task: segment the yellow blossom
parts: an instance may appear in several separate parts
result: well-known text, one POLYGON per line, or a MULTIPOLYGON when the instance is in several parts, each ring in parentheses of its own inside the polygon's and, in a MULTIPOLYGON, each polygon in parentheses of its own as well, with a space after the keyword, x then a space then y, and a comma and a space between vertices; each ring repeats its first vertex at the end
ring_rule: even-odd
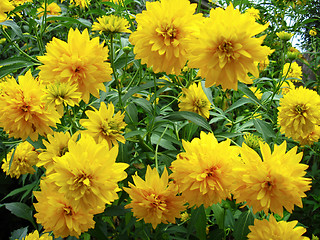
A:
POLYGON ((281 221, 277 222, 273 215, 270 215, 269 220, 265 219, 261 220, 257 219, 254 220, 254 226, 249 226, 250 232, 247 236, 249 240, 282 240, 286 239, 295 240, 311 240, 307 237, 302 236, 306 231, 305 227, 297 226, 298 221, 290 221, 292 222, 281 221))
POLYGON ((58 187, 52 182, 47 179, 42 179, 40 182, 41 191, 37 191, 33 192, 38 202, 34 204, 35 210, 38 212, 34 215, 38 223, 42 225, 47 233, 48 232, 52 231, 55 237, 56 238, 60 237, 65 238, 71 236, 79 237, 82 232, 86 232, 90 228, 94 228, 95 222, 93 219, 93 214, 90 209, 86 208, 75 208, 73 204, 66 198, 64 193, 59 192, 58 187))
POLYGON ((14 8, 14 7, 11 2, 10 2, 7 0, 1 0, 0 5, 0 22, 4 22, 7 18, 7 16, 6 12, 9 12, 13 10, 14 8))
POLYGON ((123 188, 129 195, 132 200, 130 204, 126 205, 125 208, 132 208, 133 215, 140 219, 144 219, 144 223, 151 223, 154 230, 158 224, 162 223, 175 223, 175 218, 180 218, 180 212, 186 208, 183 206, 184 202, 181 196, 177 196, 178 191, 176 186, 172 182, 168 182, 169 180, 168 173, 166 167, 160 177, 156 168, 152 169, 148 164, 144 182, 137 174, 132 177, 135 185, 129 182, 129 188, 123 188))
POLYGON ((244 135, 244 139, 247 146, 248 145, 250 148, 257 149, 259 148, 259 142, 263 142, 263 139, 257 135, 251 133, 247 133, 244 135))
POLYGON ((259 20, 260 18, 260 12, 259 10, 254 8, 255 7, 250 7, 252 8, 248 8, 245 12, 247 14, 253 17, 254 17, 255 20, 259 20))
POLYGON ((134 46, 135 59, 141 59, 142 64, 147 64, 147 68, 153 66, 154 72, 165 72, 168 74, 179 74, 187 60, 186 52, 190 41, 190 37, 193 35, 197 28, 197 24, 201 21, 202 17, 200 14, 194 15, 197 6, 196 4, 192 4, 187 0, 160 0, 162 1, 148 2, 146 4, 146 10, 136 16, 136 20, 138 24, 136 31, 131 34, 129 40, 134 46))
POLYGON ((62 116, 64 113, 64 107, 69 106, 79 105, 80 100, 81 102, 81 97, 82 93, 77 91, 78 88, 77 85, 71 82, 56 82, 46 85, 45 93, 42 97, 42 99, 47 105, 51 107, 55 107, 60 115, 62 116))
POLYGON ((53 136, 52 134, 47 136, 48 141, 44 140, 43 143, 46 148, 46 149, 41 150, 43 151, 39 154, 39 161, 37 164, 38 167, 43 166, 46 168, 46 172, 47 174, 51 173, 54 169, 55 158, 60 157, 62 157, 67 151, 68 153, 68 145, 69 141, 73 141, 76 142, 76 140, 79 135, 77 133, 72 136, 71 137, 69 132, 64 133, 62 132, 54 132, 53 136))
POLYGON ((317 31, 315 29, 311 29, 309 32, 309 35, 314 36, 318 35, 317 34, 317 31))
MULTIPOLYGON (((53 3, 48 4, 46 8, 47 14, 50 15, 60 15, 61 13, 61 9, 55 2, 51 2, 53 3)), ((38 16, 40 17, 44 15, 45 3, 43 3, 41 7, 42 8, 38 8, 38 16)))
POLYGON ((76 209, 91 209, 95 214, 103 211, 105 204, 109 204, 118 198, 117 192, 120 191, 117 183, 127 177, 125 170, 129 165, 125 163, 115 163, 118 153, 118 146, 114 146, 113 148, 109 148, 105 142, 97 144, 91 135, 81 134, 80 140, 76 142, 72 141, 68 141, 68 150, 62 157, 54 157, 54 172, 48 175, 48 178, 56 184, 59 188, 59 192, 64 194, 65 196, 76 209))
POLYGON ((99 22, 94 22, 92 26, 92 30, 95 31, 97 31, 109 33, 122 33, 120 32, 126 33, 130 33, 132 32, 128 29, 129 27, 129 21, 124 18, 113 15, 108 15, 110 16, 106 16, 100 17, 96 20, 99 22))
POLYGON ((276 34, 281 40, 285 41, 289 41, 293 35, 294 34, 286 32, 284 31, 280 31, 282 32, 277 32, 276 34))
POLYGON ((239 10, 234 8, 232 4, 225 9, 220 8, 210 10, 210 17, 200 25, 200 33, 189 46, 190 51, 188 67, 199 68, 199 75, 207 80, 205 86, 209 87, 213 85, 221 85, 223 89, 233 89, 237 90, 238 80, 248 84, 252 84, 252 80, 247 74, 249 73, 258 78, 259 72, 256 62, 264 61, 271 52, 267 46, 261 46, 265 37, 253 37, 264 31, 269 25, 259 25, 252 17, 247 14, 241 14, 239 10))
POLYGON ((1 167, 6 174, 13 178, 14 177, 18 179, 21 175, 29 173, 32 174, 36 171, 33 167, 38 161, 38 154, 35 150, 35 148, 28 142, 26 141, 21 143, 15 148, 17 149, 12 149, 3 161, 3 163, 1 167))
POLYGON ((94 137, 97 142, 106 141, 110 147, 113 145, 118 145, 118 141, 125 144, 125 139, 122 135, 123 132, 121 131, 127 124, 123 120, 125 115, 119 111, 114 116, 114 105, 111 103, 108 104, 108 108, 104 102, 102 102, 100 106, 99 110, 93 108, 93 111, 88 109, 85 113, 88 117, 88 119, 81 119, 79 123, 87 129, 83 131, 94 137))
POLYGON ((19 76, 19 84, 12 78, 1 84, 2 92, 0 96, 0 126, 8 133, 10 137, 21 138, 24 140, 29 136, 35 142, 38 138, 39 134, 43 136, 54 132, 51 127, 55 127, 56 123, 60 123, 59 115, 54 108, 47 107, 41 98, 44 93, 44 86, 32 77, 30 70, 24 75, 19 76))
POLYGON ((264 211, 267 215, 269 210, 283 217, 283 207, 291 213, 295 205, 302 208, 302 202, 301 198, 306 196, 305 192, 310 189, 311 178, 304 178, 308 165, 299 163, 302 158, 302 153, 296 153, 297 147, 292 148, 290 151, 286 152, 287 145, 285 141, 280 145, 275 145, 273 153, 267 143, 260 142, 260 147, 262 160, 258 153, 243 143, 240 153, 243 163, 236 168, 234 174, 238 177, 234 184, 233 195, 237 202, 245 202, 245 205, 252 206, 253 212, 264 211))
POLYGON ((34 232, 30 233, 25 237, 21 240, 53 240, 53 237, 48 234, 50 233, 45 233, 40 236, 38 231, 36 229, 34 232))
POLYGON ((209 118, 209 111, 211 108, 211 104, 208 99, 202 88, 200 81, 198 84, 194 83, 188 88, 183 88, 182 90, 183 94, 179 99, 179 111, 187 111, 194 112, 206 118, 209 118))
POLYGON ((278 124, 279 124, 281 133, 284 133, 286 136, 298 141, 299 139, 307 137, 314 129, 316 125, 320 125, 320 97, 315 91, 307 89, 301 86, 301 87, 291 90, 285 95, 280 100, 280 105, 278 108, 278 124))
MULTIPOLYGON (((290 63, 286 63, 283 68, 283 76, 286 76, 286 78, 293 78, 302 79, 302 70, 301 66, 300 66, 295 62, 290 63)), ((292 80, 296 81, 298 80, 294 79, 292 80)))
POLYGON ((290 90, 295 89, 295 86, 293 82, 289 80, 287 80, 282 84, 281 88, 281 92, 283 95, 287 94, 290 90))
POLYGON ((239 152, 238 147, 234 146, 230 146, 230 139, 219 143, 218 142, 213 134, 201 132, 200 134, 200 138, 195 138, 190 142, 183 141, 182 143, 185 151, 177 155, 177 159, 173 161, 170 168, 172 171, 171 177, 175 182, 177 184, 182 195, 190 205, 190 207, 194 205, 199 206, 203 203, 206 208, 230 196, 231 187, 233 183, 235 175, 233 169, 239 160, 237 156, 239 152))
POLYGON ((99 90, 105 91, 105 87, 103 83, 111 80, 112 69, 107 61, 108 57, 108 48, 102 43, 100 44, 98 36, 90 40, 88 31, 86 28, 81 34, 78 29, 74 30, 70 28, 68 35, 68 41, 66 42, 56 38, 54 38, 46 46, 47 53, 43 56, 39 56, 38 59, 45 65, 39 66, 40 71, 39 75, 41 80, 46 84, 57 82, 69 82, 78 86, 77 92, 78 91, 82 93, 82 98, 85 103, 89 102, 90 94, 98 98, 99 96, 99 90))

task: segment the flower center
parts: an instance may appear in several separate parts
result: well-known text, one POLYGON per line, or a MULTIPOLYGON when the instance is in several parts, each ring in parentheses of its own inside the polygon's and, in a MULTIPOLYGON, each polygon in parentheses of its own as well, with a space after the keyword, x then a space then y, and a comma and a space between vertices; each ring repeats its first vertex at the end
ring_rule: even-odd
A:
POLYGON ((205 100, 201 99, 196 99, 194 102, 194 104, 195 108, 200 109, 201 109, 207 106, 207 102, 205 100))
POLYGON ((74 215, 74 212, 71 206, 65 206, 63 209, 65 213, 65 215, 70 216, 74 215))
POLYGON ((304 114, 307 110, 306 106, 303 104, 299 105, 301 104, 299 104, 295 106, 295 109, 296 113, 300 114, 298 115, 303 115, 303 112, 304 114))
POLYGON ((261 185, 262 188, 268 190, 266 191, 271 191, 274 185, 273 181, 269 178, 271 177, 267 177, 266 181, 264 181, 261 185))
POLYGON ((228 59, 228 62, 232 57, 234 60, 234 51, 232 43, 226 40, 224 40, 219 46, 218 48, 222 54, 223 53, 228 59))
POLYGON ((176 39, 178 32, 174 25, 168 24, 164 25, 166 26, 161 26, 156 29, 156 31, 161 37, 162 35, 165 45, 167 46, 172 45, 170 44, 177 45, 178 44, 176 39))
POLYGON ((25 104, 22 106, 21 105, 21 110, 25 112, 28 112, 30 107, 29 105, 25 104))
POLYGON ((165 201, 164 201, 160 199, 159 200, 159 196, 155 194, 152 194, 149 196, 152 207, 155 208, 162 210, 165 210, 167 205, 166 205, 165 201))
POLYGON ((90 181, 92 177, 90 175, 88 176, 87 174, 83 173, 80 175, 75 177, 74 182, 74 186, 73 190, 79 188, 85 187, 89 187, 91 185, 91 181, 90 181))
POLYGON ((58 156, 62 157, 61 156, 65 155, 66 152, 68 152, 68 147, 66 146, 64 147, 62 147, 59 152, 58 155, 58 156))

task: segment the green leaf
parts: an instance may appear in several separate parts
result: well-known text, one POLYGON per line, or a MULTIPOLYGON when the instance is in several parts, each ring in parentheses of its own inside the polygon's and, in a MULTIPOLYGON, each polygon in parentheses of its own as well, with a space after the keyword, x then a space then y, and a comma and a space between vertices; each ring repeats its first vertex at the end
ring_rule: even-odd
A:
POLYGON ((238 87, 240 91, 242 91, 252 102, 253 103, 257 104, 258 105, 264 109, 266 108, 260 103, 260 102, 254 94, 247 86, 246 84, 240 83, 239 83, 238 87))
POLYGON ((71 17, 59 16, 51 16, 46 19, 56 21, 64 22, 62 21, 69 23, 73 23, 82 25, 86 27, 91 28, 92 23, 89 21, 81 18, 77 19, 71 17))
POLYGON ((248 98, 243 98, 245 97, 241 98, 230 106, 225 112, 226 112, 226 113, 231 111, 244 105, 250 103, 254 103, 253 101, 248 98))
POLYGON ((15 189, 5 196, 2 200, 2 201, 7 198, 15 195, 25 191, 29 192, 32 191, 33 187, 34 188, 36 184, 36 182, 32 182, 34 183, 31 183, 20 188, 16 189, 15 189))
POLYGON ((235 240, 244 240, 248 238, 246 237, 250 231, 248 227, 249 225, 253 225, 254 220, 254 216, 251 211, 250 209, 249 209, 241 214, 239 218, 235 223, 235 226, 233 234, 235 240))
POLYGON ((21 240, 27 235, 28 231, 28 227, 23 227, 25 228, 22 228, 15 230, 11 233, 11 238, 10 236, 9 240, 21 240))
POLYGON ((143 110, 147 112, 148 114, 153 115, 153 109, 150 103, 150 102, 143 98, 136 98, 132 100, 134 103, 143 108, 143 110))
POLYGON ((220 204, 213 204, 211 207, 212 210, 214 214, 214 216, 216 220, 215 222, 217 223, 220 229, 223 229, 224 227, 224 220, 225 216, 223 215, 225 215, 224 208, 222 208, 220 204))
POLYGON ((212 132, 211 128, 206 119, 196 113, 192 112, 182 111, 178 111, 180 112, 174 112, 170 113, 166 116, 164 117, 170 120, 177 121, 188 120, 203 128, 204 128, 209 131, 212 132))
POLYGON ((23 63, 18 63, 10 65, 4 66, 0 68, 0 78, 2 78, 10 74, 11 73, 12 73, 19 69, 23 68, 27 68, 38 64, 36 64, 32 62, 27 62, 23 63))
POLYGON ((19 202, 14 202, 10 203, 5 203, 3 204, 11 213, 20 218, 22 218, 31 222, 36 229, 36 225, 33 218, 33 212, 31 208, 27 205, 23 203, 19 202))
POLYGON ((254 125, 258 132, 262 134, 264 139, 268 142, 269 139, 271 138, 275 138, 276 136, 271 124, 259 119, 253 119, 253 121, 254 125))
POLYGON ((1 22, 0 25, 8 26, 12 29, 15 34, 22 38, 23 36, 22 32, 20 28, 15 22, 11 20, 6 20, 8 21, 1 22))
POLYGON ((192 231, 193 226, 196 230, 196 235, 198 239, 202 240, 206 239, 206 224, 207 218, 205 212, 204 206, 202 204, 201 206, 193 210, 192 210, 191 214, 190 223, 188 227, 188 232, 192 231))

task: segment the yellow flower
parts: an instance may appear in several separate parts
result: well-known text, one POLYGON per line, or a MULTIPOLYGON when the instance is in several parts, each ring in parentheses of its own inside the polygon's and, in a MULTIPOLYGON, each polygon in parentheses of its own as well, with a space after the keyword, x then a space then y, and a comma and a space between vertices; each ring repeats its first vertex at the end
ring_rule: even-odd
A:
POLYGON ((185 151, 177 155, 177 159, 173 161, 170 168, 173 172, 171 176, 174 180, 183 196, 190 205, 190 207, 194 205, 199 206, 202 204, 207 207, 217 203, 230 196, 230 192, 234 177, 233 169, 237 161, 238 151, 238 147, 230 146, 230 139, 219 143, 218 142, 213 134, 201 132, 200 134, 200 138, 195 138, 190 142, 182 141, 185 151))
POLYGON ((270 62, 268 57, 263 60, 255 63, 258 65, 259 72, 261 72, 265 70, 268 66, 270 62))
POLYGON ((70 29, 68 35, 68 43, 53 37, 52 41, 47 44, 46 48, 47 52, 45 56, 39 56, 38 59, 45 65, 39 66, 40 71, 39 75, 41 80, 46 84, 53 83, 57 81, 62 82, 69 82, 78 86, 77 92, 78 91, 82 93, 82 98, 86 104, 89 102, 90 94, 98 98, 99 96, 99 90, 105 91, 105 87, 103 83, 111 80, 111 76, 112 70, 109 63, 106 61, 108 57, 108 48, 104 47, 104 43, 100 44, 99 38, 94 38, 90 40, 88 31, 86 28, 81 34, 77 28, 76 30, 70 29))
POLYGON ((152 169, 148 164, 144 182, 138 175, 132 177, 135 185, 129 182, 129 188, 123 188, 129 195, 132 200, 130 204, 126 205, 125 208, 132 208, 133 213, 139 220, 143 218, 145 223, 151 223, 154 230, 160 222, 167 223, 175 223, 175 218, 180 218, 180 212, 186 208, 183 206, 184 202, 181 196, 177 196, 178 191, 176 186, 171 182, 168 183, 168 173, 166 167, 160 178, 156 168, 152 169))
POLYGON ((23 4, 28 2, 32 2, 32 0, 11 0, 11 2, 15 7, 20 5, 24 5, 23 4))
POLYGON ((58 187, 52 182, 48 181, 48 179, 42 179, 40 182, 41 191, 32 192, 36 198, 38 202, 34 204, 35 210, 38 212, 34 215, 38 223, 42 225, 46 232, 53 231, 55 238, 61 237, 64 238, 71 236, 79 237, 82 232, 86 232, 90 228, 94 228, 95 222, 93 219, 93 214, 90 209, 84 208, 80 208, 76 209, 72 203, 67 199, 65 198, 65 194, 59 192, 58 187))
POLYGON ((0 96, 0 126, 8 133, 10 137, 21 138, 24 140, 29 136, 35 142, 38 138, 38 134, 45 136, 46 134, 53 133, 52 127, 55 127, 56 123, 60 122, 59 119, 59 115, 54 108, 46 107, 44 102, 40 99, 44 93, 42 85, 32 77, 30 70, 23 76, 19 76, 19 85, 14 78, 8 80, 5 84, 1 84, 2 89, 2 93, 0 96))
MULTIPOLYGON (((260 89, 257 89, 257 87, 252 86, 248 88, 254 93, 254 94, 257 98, 257 99, 261 100, 263 94, 260 89)), ((245 98, 249 98, 245 95, 244 96, 245 98)))
MULTIPOLYGON (((87 8, 90 4, 91 0, 70 0, 70 3, 75 5, 76 6, 80 6, 80 8, 87 8)), ((61 0, 61 2, 67 1, 65 0, 61 0)))
POLYGON ((279 124, 281 133, 284 133, 286 137, 290 137, 295 140, 302 138, 304 138, 313 131, 316 125, 320 125, 320 97, 315 91, 307 89, 301 86, 301 87, 291 90, 285 95, 280 100, 280 105, 278 108, 278 124, 279 124))
POLYGON ((108 16, 105 16, 97 18, 98 22, 99 23, 95 22, 93 23, 92 28, 93 31, 97 31, 111 33, 119 33, 123 32, 124 33, 130 33, 132 32, 128 29, 129 27, 129 22, 124 18, 112 15, 108 16))
POLYGON ((94 137, 97 142, 101 142, 106 140, 110 148, 113 145, 118 145, 118 141, 125 144, 125 138, 120 134, 124 133, 121 131, 127 124, 123 120, 125 115, 119 111, 114 116, 114 105, 111 103, 108 104, 108 108, 104 102, 102 102, 100 106, 99 110, 93 108, 95 111, 89 110, 85 112, 89 119, 81 119, 80 124, 88 129, 83 131, 94 137))
POLYGON ((190 219, 190 215, 186 212, 181 213, 181 214, 180 218, 181 216, 181 221, 184 222, 190 219))
MULTIPOLYGON (((302 70, 301 66, 299 66, 296 62, 292 62, 290 66, 290 63, 286 63, 284 66, 283 71, 283 76, 286 76, 286 78, 293 78, 302 79, 302 70)), ((292 79, 295 81, 298 81, 294 79, 292 79)))
POLYGON ((49 233, 45 233, 40 236, 39 237, 39 233, 36 229, 34 232, 30 233, 25 237, 21 240, 53 240, 53 237, 48 235, 50 234, 49 233))
POLYGON ((21 175, 29 173, 32 174, 36 171, 33 167, 38 161, 38 154, 35 150, 35 148, 28 142, 26 141, 21 143, 17 146, 15 150, 13 149, 10 151, 5 159, 3 159, 3 163, 1 167, 6 174, 6 175, 10 175, 11 179, 12 178, 14 177, 18 179, 21 175), (12 158, 12 162, 11 163, 11 158, 12 158))
POLYGON ((196 4, 192 4, 187 0, 161 0, 163 1, 151 2, 146 2, 146 10, 136 16, 136 20, 138 24, 136 32, 132 33, 129 39, 134 46, 134 52, 136 55, 136 59, 141 59, 142 64, 147 64, 147 68, 153 66, 153 70, 156 72, 165 72, 168 74, 174 74, 178 75, 185 64, 187 60, 186 54, 186 50, 189 44, 188 38, 196 31, 196 27, 202 17, 200 14, 194 15, 196 4))
POLYGON ((65 196, 76 209, 89 208, 96 214, 103 211, 105 204, 109 204, 118 198, 117 192, 120 190, 117 184, 120 181, 126 178, 127 174, 124 170, 128 167, 128 164, 115 162, 118 154, 118 147, 116 146, 110 149, 106 143, 97 144, 91 135, 82 134, 80 139, 78 142, 70 141, 68 143, 68 151, 62 157, 54 157, 55 162, 54 167, 55 172, 48 175, 48 178, 56 184, 59 188, 59 192, 64 194, 65 196))
POLYGON ((314 36, 318 35, 317 34, 317 31, 315 29, 311 29, 309 32, 309 35, 314 36))
POLYGON ((235 171, 235 175, 238 176, 233 193, 237 203, 243 202, 247 205, 252 206, 254 213, 263 210, 267 215, 269 210, 283 217, 283 207, 291 213, 295 205, 302 207, 301 197, 306 197, 305 192, 310 189, 311 178, 304 178, 308 165, 299 163, 304 155, 301 153, 296 154, 297 148, 296 146, 286 153, 286 140, 280 145, 275 145, 272 154, 268 144, 260 142, 260 148, 263 160, 263 162, 258 153, 243 143, 242 147, 240 151, 243 163, 235 171))
POLYGON ((295 227, 299 221, 293 221, 289 222, 283 221, 277 222, 273 215, 270 215, 269 220, 265 219, 261 220, 255 219, 253 226, 249 226, 250 232, 247 236, 249 240, 270 240, 268 239, 277 240, 282 240, 286 239, 295 240, 309 240, 309 238, 302 236, 306 231, 305 227, 298 226, 300 227, 295 227))
POLYGON ((64 133, 62 132, 54 132, 54 135, 48 135, 47 137, 48 141, 43 141, 44 146, 45 145, 46 149, 42 151, 39 155, 39 161, 37 164, 38 167, 43 166, 46 168, 46 173, 49 174, 54 168, 55 158, 63 156, 67 151, 68 153, 68 145, 69 141, 73 141, 76 142, 76 140, 79 134, 75 134, 71 137, 69 132, 64 133))
POLYGON ((200 81, 198 84, 194 83, 188 88, 183 88, 182 90, 183 94, 179 99, 180 102, 178 106, 179 106, 179 111, 187 111, 194 112, 206 118, 209 118, 209 111, 211 108, 211 104, 208 99, 202 88, 200 81))
POLYGON ((320 137, 320 126, 318 125, 316 125, 313 131, 308 134, 307 136, 303 137, 299 137, 297 140, 301 146, 307 145, 311 145, 316 142, 318 142, 318 141, 320 137))
POLYGON ((295 89, 295 86, 293 82, 289 80, 286 80, 281 87, 281 91, 282 95, 283 95, 287 94, 290 90, 295 89))
POLYGON ((1 0, 0 5, 0 22, 4 22, 7 18, 7 16, 6 12, 9 12, 13 10, 14 8, 14 7, 11 2, 10 2, 7 0, 1 0))
MULTIPOLYGON (((57 4, 53 2, 53 3, 48 4, 46 10, 47 10, 47 14, 50 15, 60 15, 61 13, 61 8, 57 4)), ((38 16, 40 17, 44 15, 45 3, 43 3, 41 7, 42 8, 38 8, 38 16)))
POLYGON ((281 40, 285 41, 289 41, 293 35, 294 34, 286 32, 284 31, 280 31, 282 32, 277 32, 276 34, 281 40))
POLYGON ((55 107, 60 115, 62 116, 64 113, 64 106, 68 106, 66 105, 72 106, 77 105, 81 101, 81 97, 82 93, 76 91, 78 89, 77 85, 71 82, 55 82, 50 84, 46 85, 45 93, 42 97, 42 99, 47 105, 51 107, 55 107))
POLYGON ((237 90, 237 84, 238 80, 248 84, 252 84, 252 79, 247 75, 249 72, 256 77, 260 76, 256 62, 264 61, 271 52, 269 48, 261 45, 265 37, 253 37, 266 29, 269 24, 261 25, 255 22, 254 18, 246 14, 241 14, 239 10, 234 8, 232 4, 224 10, 221 8, 211 9, 210 16, 204 23, 200 25, 200 35, 190 45, 190 53, 188 66, 200 69, 199 73, 202 78, 206 78, 206 88, 215 85, 221 85, 223 89, 233 89, 237 90))
POLYGON ((251 148, 256 149, 260 148, 259 147, 259 143, 260 141, 263 142, 263 139, 260 137, 254 134, 250 133, 246 133, 244 136, 245 143, 251 148))
POLYGON ((260 14, 259 10, 254 8, 255 7, 252 7, 248 9, 244 12, 247 14, 253 17, 254 17, 255 20, 259 20, 260 18, 260 14))

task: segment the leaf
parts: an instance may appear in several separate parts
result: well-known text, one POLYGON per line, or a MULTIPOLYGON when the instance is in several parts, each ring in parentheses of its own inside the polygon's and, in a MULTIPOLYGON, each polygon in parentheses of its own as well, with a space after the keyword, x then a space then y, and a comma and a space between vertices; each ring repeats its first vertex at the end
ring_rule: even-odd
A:
POLYGON ((209 131, 212 132, 211 128, 206 119, 196 113, 192 112, 182 111, 178 111, 180 112, 173 112, 168 114, 165 118, 175 121, 188 120, 203 128, 204 128, 209 131))
POLYGON ((224 209, 219 205, 221 204, 213 204, 211 207, 212 210, 214 214, 215 220, 216 218, 216 222, 221 230, 222 229, 224 228, 224 209))
POLYGON ((196 230, 196 235, 198 239, 202 240, 206 239, 206 224, 207 218, 205 212, 204 206, 202 204, 201 206, 197 208, 191 212, 190 226, 189 228, 188 230, 189 234, 191 229, 192 230, 190 227, 194 227, 196 230))
POLYGON ((267 142, 269 138, 274 138, 276 137, 272 127, 271 124, 268 123, 259 119, 253 119, 253 121, 254 125, 258 132, 262 134, 264 139, 265 139, 267 142))
POLYGON ((5 203, 3 204, 11 213, 20 218, 22 218, 31 222, 36 229, 36 225, 33 218, 32 214, 33 212, 31 208, 27 205, 23 203, 19 202, 13 202, 11 203, 5 203))
POLYGON ((253 225, 254 220, 254 216, 251 211, 250 209, 249 209, 241 214, 239 218, 235 223, 235 226, 233 234, 235 240, 243 240, 247 239, 247 235, 250 231, 248 227, 249 225, 253 225))
POLYGON ((68 23, 73 23, 82 25, 89 28, 91 27, 92 23, 89 21, 81 18, 77 19, 69 17, 61 16, 51 16, 46 19, 50 20, 63 22, 64 21, 68 23))
POLYGON ((25 228, 22 228, 15 230, 11 233, 11 238, 10 236, 9 240, 21 240, 27 235, 28 231, 28 227, 23 227, 25 228))
POLYGON ((238 87, 240 91, 241 91, 254 103, 258 105, 262 108, 265 109, 265 108, 260 102, 254 94, 247 86, 246 84, 240 83, 239 83, 238 87))
POLYGON ((245 97, 241 98, 230 106, 225 112, 226 112, 226 113, 231 111, 244 105, 248 103, 254 103, 253 101, 248 98, 243 98, 245 97))
POLYGON ((150 102, 143 98, 136 98, 132 100, 134 103, 143 108, 143 110, 147 112, 148 114, 153 115, 153 109, 150 103, 150 102))
POLYGON ((29 192, 35 187, 36 183, 37 182, 33 182, 33 183, 26 185, 20 188, 16 189, 12 191, 3 198, 2 201, 7 198, 15 195, 25 191, 29 191, 29 192))
POLYGON ((1 22, 0 25, 9 26, 13 31, 13 33, 14 31, 16 35, 22 38, 23 36, 22 32, 20 28, 15 22, 11 20, 6 20, 8 21, 1 22))

